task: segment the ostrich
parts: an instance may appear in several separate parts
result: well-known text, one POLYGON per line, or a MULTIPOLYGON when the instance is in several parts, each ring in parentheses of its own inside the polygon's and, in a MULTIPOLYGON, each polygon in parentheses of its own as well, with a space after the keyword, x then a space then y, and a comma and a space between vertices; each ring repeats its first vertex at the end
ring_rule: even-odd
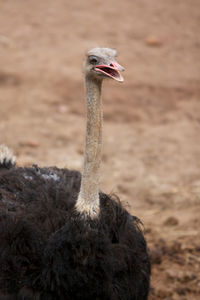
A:
POLYGON ((150 272, 150 264, 145 241, 138 218, 130 215, 122 205, 117 196, 109 196, 99 191, 99 185, 102 137, 102 113, 101 90, 103 78, 111 78, 122 82, 123 78, 120 72, 124 69, 115 61, 116 51, 109 48, 94 48, 87 53, 84 65, 87 121, 83 171, 82 175, 77 171, 53 167, 41 168, 36 165, 30 168, 15 167, 15 158, 9 149, 5 146, 0 146, 0 300, 120 300, 146 300, 148 296, 150 272))

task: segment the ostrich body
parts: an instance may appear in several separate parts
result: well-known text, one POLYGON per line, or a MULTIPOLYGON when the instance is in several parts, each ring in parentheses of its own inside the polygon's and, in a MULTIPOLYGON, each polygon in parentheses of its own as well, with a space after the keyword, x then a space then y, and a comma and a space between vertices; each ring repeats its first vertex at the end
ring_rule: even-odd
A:
POLYGON ((116 196, 110 196, 99 192, 99 186, 102 134, 102 116, 101 87, 103 79, 109 77, 119 81, 124 81, 119 71, 123 69, 115 60, 116 51, 106 48, 94 48, 87 53, 84 66, 85 80, 87 120, 83 171, 82 175, 78 172, 54 167, 46 168, 40 168, 35 165, 31 168, 20 168, 15 166, 15 159, 6 147, 0 147, 0 300, 146 300, 148 296, 150 271, 150 265, 144 237, 139 227, 140 222, 137 218, 132 216, 124 209, 116 196))

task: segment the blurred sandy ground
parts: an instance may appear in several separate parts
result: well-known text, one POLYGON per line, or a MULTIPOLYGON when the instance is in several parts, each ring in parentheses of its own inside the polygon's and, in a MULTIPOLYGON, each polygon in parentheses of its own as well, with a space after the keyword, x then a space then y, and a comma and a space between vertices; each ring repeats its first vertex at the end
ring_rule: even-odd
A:
POLYGON ((200 188, 200 144, 199 140, 200 124, 200 0, 126 0, 122 1, 106 0, 82 1, 56 0, 41 1, 29 0, 7 0, 0 3, 0 143, 5 143, 13 148, 18 157, 19 165, 29 165, 33 163, 81 169, 84 138, 84 100, 82 66, 83 54, 91 47, 99 46, 116 48, 118 52, 118 61, 126 68, 124 85, 111 81, 104 84, 103 98, 104 102, 104 142, 102 176, 102 191, 117 193, 124 202, 128 202, 133 213, 141 218, 145 226, 153 263, 152 290, 150 299, 181 300, 198 299, 200 290, 199 230, 200 188))

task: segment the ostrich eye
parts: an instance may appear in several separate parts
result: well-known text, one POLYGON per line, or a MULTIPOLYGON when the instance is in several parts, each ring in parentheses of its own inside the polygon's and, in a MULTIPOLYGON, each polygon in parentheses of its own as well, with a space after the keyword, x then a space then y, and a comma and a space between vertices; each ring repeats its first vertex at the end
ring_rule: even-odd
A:
POLYGON ((89 56, 89 63, 93 64, 94 65, 98 63, 99 61, 99 59, 95 56, 89 56))

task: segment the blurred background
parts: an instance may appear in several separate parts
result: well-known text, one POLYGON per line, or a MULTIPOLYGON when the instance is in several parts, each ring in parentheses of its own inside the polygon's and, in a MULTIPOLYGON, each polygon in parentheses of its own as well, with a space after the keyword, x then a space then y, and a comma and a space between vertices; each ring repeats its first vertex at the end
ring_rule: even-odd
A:
POLYGON ((113 81, 105 82, 103 90, 104 114, 104 139, 102 173, 102 190, 108 193, 112 192, 117 193, 130 210, 143 221, 153 264, 152 285, 150 300, 198 300, 200 291, 200 221, 199 217, 200 205, 200 19, 200 0, 122 0, 84 0, 42 0, 7 0, 0 3, 0 142, 11 147, 18 158, 18 165, 29 165, 36 163, 42 166, 53 165, 81 170, 85 129, 84 100, 82 61, 87 50, 95 46, 116 48, 118 52, 118 61, 126 68, 123 85, 113 81))

